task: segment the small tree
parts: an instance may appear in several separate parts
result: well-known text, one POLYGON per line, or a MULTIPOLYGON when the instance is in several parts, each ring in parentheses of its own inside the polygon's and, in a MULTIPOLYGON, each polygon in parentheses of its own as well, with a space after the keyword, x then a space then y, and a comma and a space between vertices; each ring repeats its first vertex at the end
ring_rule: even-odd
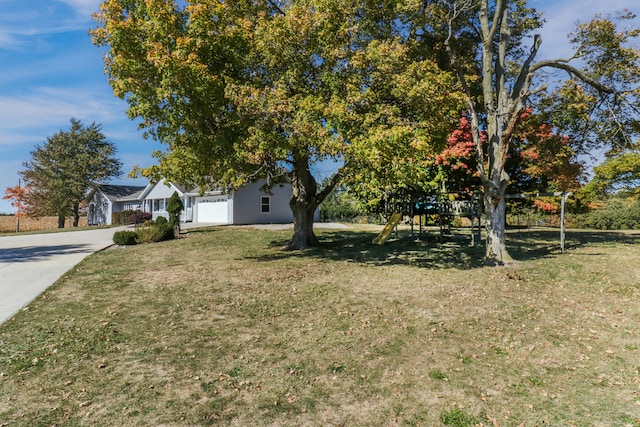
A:
POLYGON ((2 198, 6 200, 11 200, 11 205, 17 209, 14 215, 16 222, 16 232, 19 232, 20 223, 20 219, 27 216, 26 209, 26 187, 21 187, 20 182, 17 186, 13 187, 7 187, 5 191, 5 196, 2 198))
POLYGON ((184 209, 184 205, 180 197, 175 190, 168 202, 167 208, 166 209, 169 215, 169 221, 174 230, 175 233, 178 234, 180 230, 180 214, 184 209))

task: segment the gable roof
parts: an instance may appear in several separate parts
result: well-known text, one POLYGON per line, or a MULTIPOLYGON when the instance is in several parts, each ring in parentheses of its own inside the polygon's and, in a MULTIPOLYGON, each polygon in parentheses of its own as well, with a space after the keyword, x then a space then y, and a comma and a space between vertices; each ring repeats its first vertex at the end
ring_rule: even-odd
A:
POLYGON ((113 185, 99 185, 99 190, 112 202, 122 198, 128 198, 136 193, 141 193, 147 187, 141 186, 135 186, 113 185))
POLYGON ((143 197, 142 197, 146 190, 147 190, 148 186, 146 187, 139 187, 140 189, 139 190, 127 195, 117 198, 117 201, 137 201, 143 199, 143 197))

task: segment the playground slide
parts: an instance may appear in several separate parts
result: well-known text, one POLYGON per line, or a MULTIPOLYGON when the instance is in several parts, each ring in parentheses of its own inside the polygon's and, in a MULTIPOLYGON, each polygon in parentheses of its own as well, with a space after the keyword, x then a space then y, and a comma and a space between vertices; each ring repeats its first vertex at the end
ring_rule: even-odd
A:
POLYGON ((387 241, 390 235, 395 227, 399 222, 402 218, 402 213, 393 213, 391 218, 385 226, 381 233, 375 238, 374 238, 372 242, 373 244, 382 245, 387 241))

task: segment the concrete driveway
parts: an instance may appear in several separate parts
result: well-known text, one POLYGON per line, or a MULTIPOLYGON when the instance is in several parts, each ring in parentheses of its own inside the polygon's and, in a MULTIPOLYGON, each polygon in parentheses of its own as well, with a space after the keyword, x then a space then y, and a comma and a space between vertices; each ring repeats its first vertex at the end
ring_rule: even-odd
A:
POLYGON ((114 232, 123 228, 111 228, 90 230, 44 234, 36 234, 0 237, 0 324, 6 321, 59 279, 64 274, 88 255, 112 245, 114 232))

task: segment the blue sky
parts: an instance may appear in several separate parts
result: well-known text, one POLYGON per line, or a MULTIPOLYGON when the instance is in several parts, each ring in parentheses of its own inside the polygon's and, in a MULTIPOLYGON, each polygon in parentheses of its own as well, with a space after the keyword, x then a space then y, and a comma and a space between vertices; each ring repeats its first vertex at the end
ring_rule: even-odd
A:
MULTIPOLYGON (((127 104, 113 95, 103 71, 103 49, 92 46, 87 30, 95 26, 91 15, 99 9, 100 0, 0 0, 0 194, 4 195, 4 188, 18 184, 18 172, 36 145, 42 145, 48 136, 69 128, 69 119, 74 117, 86 124, 95 122, 103 125, 103 133, 118 147, 118 156, 124 164, 125 176, 112 182, 118 184, 147 184, 141 180, 134 181, 126 177, 133 165, 147 166, 153 163, 150 153, 161 146, 155 142, 143 140, 136 124, 126 117, 127 104)), ((541 57, 550 58, 567 56, 570 51, 566 43, 566 34, 572 30, 576 22, 589 20, 596 13, 608 13, 626 8, 640 14, 640 8, 635 0, 530 0, 530 5, 545 12, 547 23, 542 31, 543 43, 541 57)), ((9 202, 0 199, 0 212, 10 213, 14 211, 9 202)))

